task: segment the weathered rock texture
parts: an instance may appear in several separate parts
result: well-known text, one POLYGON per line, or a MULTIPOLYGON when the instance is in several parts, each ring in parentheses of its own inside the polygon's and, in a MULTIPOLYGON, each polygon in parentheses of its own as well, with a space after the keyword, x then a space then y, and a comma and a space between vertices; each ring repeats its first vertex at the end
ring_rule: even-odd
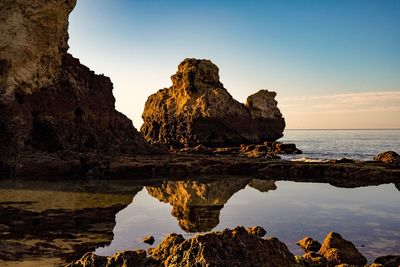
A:
POLYGON ((177 73, 171 77, 173 85, 169 88, 162 89, 148 98, 142 115, 144 122, 140 130, 149 142, 167 144, 175 147, 192 146, 200 144, 213 147, 231 146, 246 143, 260 143, 264 141, 274 141, 281 137, 285 126, 285 122, 274 99, 276 93, 262 90, 248 98, 246 105, 240 103, 231 96, 219 80, 218 67, 208 60, 186 59, 179 64, 177 73))
POLYGON ((68 51, 68 16, 76 4, 76 0, 49 0, 47 1, 35 0, 28 1, 24 0, 0 1, 0 10, 1 14, 0 19, 0 51, 1 55, 0 60, 0 93, 12 99, 16 93, 23 95, 28 94, 42 87, 53 84, 56 80, 62 64, 62 56, 68 51))
POLYGON ((268 267, 283 266, 297 266, 293 254, 291 254, 286 245, 275 238, 263 239, 249 232, 243 227, 237 227, 231 230, 227 229, 221 232, 215 232, 203 235, 199 235, 185 240, 182 235, 170 234, 154 249, 149 249, 148 258, 143 250, 119 252, 109 257, 98 256, 93 253, 88 253, 79 260, 66 266, 69 267, 98 266, 153 266, 208 266, 212 267, 223 266, 241 267, 252 266, 268 267))
POLYGON ((289 251, 286 245, 275 238, 263 239, 255 235, 248 233, 244 227, 237 227, 234 229, 211 233, 204 235, 199 235, 191 239, 186 240, 180 235, 170 235, 156 248, 150 251, 150 256, 161 264, 161 266, 272 266, 295 266, 295 258, 289 251))
POLYGON ((380 153, 374 157, 374 160, 381 161, 381 162, 391 164, 396 163, 400 165, 400 155, 397 153, 393 151, 388 151, 380 153))
POLYGON ((102 75, 97 75, 67 53, 68 45, 68 16, 75 4, 75 0, 26 1, 0 1, 0 137, 0 156, 8 160, 22 151, 38 151, 53 152, 63 150, 86 152, 100 151, 105 152, 151 153, 152 149, 137 131, 127 117, 115 110, 115 100, 112 93, 113 86, 109 78, 102 75))
POLYGON ((335 266, 341 264, 349 264, 359 266, 364 266, 367 262, 366 258, 362 255, 352 243, 342 238, 340 234, 334 232, 330 232, 325 238, 319 253, 321 255, 327 260, 327 266, 335 266))
POLYGON ((320 250, 321 246, 321 244, 317 241, 313 239, 310 237, 306 237, 301 240, 297 242, 297 245, 301 247, 306 253, 309 252, 316 252, 320 250))

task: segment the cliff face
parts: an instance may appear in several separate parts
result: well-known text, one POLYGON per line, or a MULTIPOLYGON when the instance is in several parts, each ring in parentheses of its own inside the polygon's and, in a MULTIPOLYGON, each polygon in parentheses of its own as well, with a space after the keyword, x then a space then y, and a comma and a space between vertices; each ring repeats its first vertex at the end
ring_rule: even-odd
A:
POLYGON ((141 130, 146 139, 152 143, 162 143, 178 147, 202 144, 209 146, 223 146, 238 145, 242 143, 260 143, 264 141, 274 141, 282 136, 285 123, 274 99, 276 93, 263 90, 249 97, 246 105, 240 103, 231 96, 219 80, 218 67, 208 60, 186 59, 179 64, 177 73, 171 77, 173 84, 170 88, 160 90, 148 98, 142 115, 144 122, 141 130))
POLYGON ((115 110, 115 100, 112 93, 113 85, 108 77, 96 74, 67 53, 68 45, 68 16, 77 0, 59 0, 39 1, 15 0, 15 1, 0 1, 0 129, 0 146, 1 156, 9 159, 21 152, 28 151, 37 151, 54 152, 62 150, 85 152, 115 152, 147 154, 155 151, 136 130, 128 118, 115 110))
POLYGON ((0 1, 0 10, 1 14, 0 19, 0 49, 1 57, 0 61, 2 100, 5 101, 4 94, 8 97, 12 98, 14 93, 23 95, 34 91, 44 86, 52 84, 57 79, 60 68, 62 64, 62 56, 68 51, 68 16, 76 4, 76 0, 49 0, 47 1, 35 0, 28 1, 24 0, 0 1))

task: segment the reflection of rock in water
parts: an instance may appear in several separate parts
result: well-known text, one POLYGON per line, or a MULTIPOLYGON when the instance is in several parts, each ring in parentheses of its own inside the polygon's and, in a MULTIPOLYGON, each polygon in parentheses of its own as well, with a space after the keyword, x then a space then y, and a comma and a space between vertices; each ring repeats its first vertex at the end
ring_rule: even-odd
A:
POLYGON ((396 183, 395 186, 400 192, 400 183, 396 183))
POLYGON ((267 180, 253 179, 247 184, 251 187, 261 192, 268 192, 268 191, 277 189, 277 187, 274 180, 267 180))
POLYGON ((180 226, 185 232, 198 232, 209 231, 218 225, 220 211, 231 196, 238 191, 244 188, 248 183, 250 179, 225 179, 221 180, 202 183, 195 181, 172 181, 164 182, 161 186, 155 187, 146 186, 146 188, 149 194, 163 202, 169 203, 173 206, 172 215, 177 218, 180 226))
POLYGON ((10 261, 25 260, 35 257, 35 265, 60 265, 64 262, 74 258, 82 256, 85 252, 92 251, 97 247, 108 244, 112 241, 115 222, 115 214, 131 203, 133 196, 143 187, 133 186, 127 186, 122 192, 120 187, 115 189, 109 184, 101 189, 98 181, 91 185, 86 184, 60 183, 55 182, 44 183, 40 186, 26 182, 13 183, 2 181, 0 185, 0 230, 1 234, 0 251, 0 260, 10 261))

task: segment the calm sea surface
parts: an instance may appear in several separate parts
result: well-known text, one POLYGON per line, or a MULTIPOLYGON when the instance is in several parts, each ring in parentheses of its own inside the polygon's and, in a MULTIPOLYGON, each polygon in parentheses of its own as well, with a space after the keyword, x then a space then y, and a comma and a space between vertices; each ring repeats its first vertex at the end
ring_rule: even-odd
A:
POLYGON ((283 158, 291 159, 295 158, 328 159, 332 159, 349 158, 357 160, 372 160, 374 156, 383 151, 392 150, 400 153, 400 129, 394 130, 285 130, 284 135, 279 141, 286 142, 292 142, 296 144, 298 148, 302 150, 304 154, 293 156, 286 156, 283 158))
MULTIPOLYGON (((167 234, 174 232, 189 237, 195 234, 243 225, 247 227, 257 225, 263 226, 267 231, 267 236, 274 236, 285 242, 293 254, 303 254, 295 244, 306 235, 321 241, 329 231, 336 231, 349 240, 371 261, 381 255, 400 254, 400 183, 365 186, 352 184, 353 188, 337 187, 324 183, 295 182, 289 177, 284 180, 264 180, 260 177, 199 177, 186 180, 172 181, 167 179, 125 181, 90 180, 62 182, 50 181, 28 181, 0 180, 0 266, 15 266, 19 264, 26 266, 58 266, 82 256, 85 252, 94 251, 101 255, 110 255, 117 251, 150 247, 140 241, 145 235, 154 235, 157 245, 167 234)), ((400 130, 317 130, 313 131, 287 130, 282 141, 295 143, 305 154, 289 157, 301 157, 318 159, 337 158, 372 159, 373 155, 386 150, 394 150, 399 152, 400 130)))

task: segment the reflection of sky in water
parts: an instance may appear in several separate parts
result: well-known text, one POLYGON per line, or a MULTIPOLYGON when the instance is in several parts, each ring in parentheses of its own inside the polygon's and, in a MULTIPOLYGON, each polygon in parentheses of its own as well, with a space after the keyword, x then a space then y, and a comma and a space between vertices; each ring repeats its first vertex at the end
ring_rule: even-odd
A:
MULTIPOLYGON (((332 187, 328 184, 310 183, 299 183, 284 181, 278 181, 276 190, 263 193, 249 186, 233 195, 221 211, 220 216, 220 224, 213 230, 220 230, 241 225, 247 226, 258 225, 263 226, 267 231, 267 236, 275 236, 287 244, 292 252, 296 254, 302 253, 294 243, 305 236, 310 236, 320 241, 331 230, 341 233, 343 237, 353 242, 365 256, 372 260, 378 255, 400 252, 400 192, 391 184, 350 189, 332 187)), ((138 248, 147 248, 148 246, 140 242, 144 235, 154 235, 156 239, 156 244, 166 235, 172 232, 185 234, 178 226, 176 218, 171 215, 172 207, 148 195, 145 188, 134 197, 133 202, 116 216, 117 223, 114 229, 114 239, 110 246, 97 249, 96 252, 102 255, 112 254, 117 251, 138 248)))

